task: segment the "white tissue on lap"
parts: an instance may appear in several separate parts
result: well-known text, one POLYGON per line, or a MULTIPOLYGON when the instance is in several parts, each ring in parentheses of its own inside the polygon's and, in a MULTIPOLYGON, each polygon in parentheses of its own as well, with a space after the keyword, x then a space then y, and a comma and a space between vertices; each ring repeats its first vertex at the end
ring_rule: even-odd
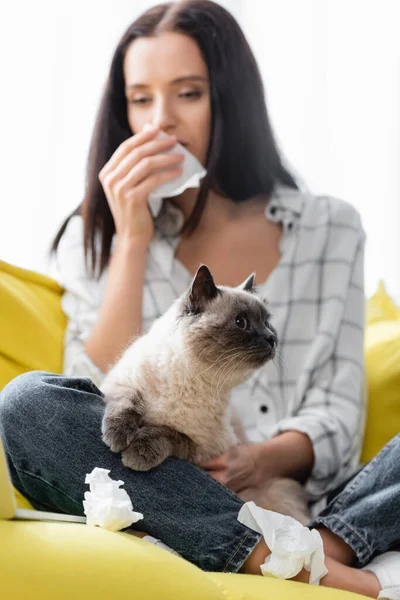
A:
POLYGON ((311 530, 292 518, 257 506, 254 502, 246 502, 239 512, 238 521, 257 532, 262 534, 271 553, 265 560, 264 564, 260 566, 263 575, 268 575, 283 579, 289 579, 295 577, 303 568, 310 571, 309 583, 318 585, 322 577, 328 573, 324 562, 325 558, 321 536, 317 530, 311 530))
POLYGON ((125 483, 121 480, 115 481, 109 477, 110 470, 95 467, 91 473, 86 475, 85 482, 90 485, 90 492, 85 492, 83 504, 85 514, 87 517, 87 525, 92 526, 98 526, 111 531, 119 531, 144 518, 142 514, 133 511, 132 503, 126 491, 119 487, 125 483))
MULTIPOLYGON (((205 176, 207 172, 195 156, 179 143, 172 148, 167 150, 162 154, 184 154, 184 162, 179 164, 183 170, 181 174, 170 181, 164 183, 150 193, 148 199, 148 203, 151 211, 154 217, 158 216, 161 210, 163 199, 176 196, 180 194, 186 189, 199 187, 201 179, 205 176)), ((166 132, 160 131, 155 139, 167 137, 166 132)), ((143 130, 148 130, 150 126, 145 126, 143 130)))

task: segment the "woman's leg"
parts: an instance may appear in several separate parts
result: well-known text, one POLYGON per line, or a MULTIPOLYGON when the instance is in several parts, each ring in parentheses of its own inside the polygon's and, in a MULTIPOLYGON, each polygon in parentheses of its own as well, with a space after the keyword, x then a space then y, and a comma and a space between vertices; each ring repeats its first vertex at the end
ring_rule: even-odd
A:
POLYGON ((137 523, 138 528, 160 539, 188 560, 204 570, 238 572, 262 537, 237 521, 238 513, 243 503, 232 493, 198 468, 184 461, 170 458, 157 468, 147 472, 135 472, 123 466, 120 455, 112 453, 101 439, 101 423, 105 405, 100 390, 87 378, 68 377, 42 372, 30 372, 16 378, 5 387, 0 396, 0 429, 14 486, 38 509, 82 515, 84 494, 89 489, 84 477, 96 467, 109 469, 111 478, 126 482, 123 487, 131 498, 134 510, 143 513, 145 519, 137 523))
MULTIPOLYGON (((400 528, 398 516, 400 512, 400 434, 389 442, 379 454, 350 480, 313 522, 309 526, 318 528, 322 538, 326 560, 326 565, 329 572, 321 581, 321 585, 354 592, 376 598, 381 587, 376 576, 372 572, 360 570, 360 567, 367 566, 373 557, 392 549, 400 549, 400 528)), ((255 572, 256 564, 261 564, 270 552, 262 539, 244 565, 251 572, 255 572)), ((309 578, 308 571, 303 571, 293 580, 307 582, 309 578)))
MULTIPOLYGON (((400 505, 400 433, 381 450, 377 456, 364 467, 312 522, 311 527, 317 527, 321 531, 326 528, 345 543, 352 551, 348 555, 351 566, 362 567, 369 563, 374 556, 398 547, 400 543, 400 527, 399 523, 400 505)), ((330 542, 336 538, 330 535, 330 542)))
MULTIPOLYGON (((111 453, 101 439, 101 422, 104 406, 100 391, 88 378, 72 378, 41 372, 31 372, 14 379, 0 394, 0 434, 3 439, 14 485, 37 509, 83 514, 82 500, 87 489, 84 476, 97 466, 110 469, 112 479, 123 479, 135 510, 143 512, 144 520, 138 523, 139 528, 161 539, 188 560, 205 570, 258 573, 269 551, 262 537, 239 523, 236 518, 243 502, 201 470, 186 462, 171 458, 155 469, 146 473, 131 471, 123 466, 119 455, 111 453)), ((374 581, 366 579, 372 574, 346 567, 333 559, 331 554, 348 563, 348 556, 353 556, 358 566, 365 564, 375 555, 397 545, 399 541, 396 523, 399 505, 400 436, 396 437, 364 470, 360 472, 314 521, 313 526, 320 528, 330 572, 322 581, 323 585, 350 589, 342 583, 349 572, 366 575, 362 582, 362 593, 373 595, 374 581)), ((307 581, 307 571, 294 578, 299 581, 307 581)))
POLYGON ((377 578, 371 572, 359 570, 370 562, 373 557, 393 549, 398 549, 400 545, 400 528, 398 516, 400 512, 400 433, 388 443, 377 456, 362 469, 327 506, 313 522, 310 526, 318 528, 323 540, 324 550, 328 558, 326 562, 330 573, 321 581, 322 585, 344 589, 376 597, 380 588, 377 578))

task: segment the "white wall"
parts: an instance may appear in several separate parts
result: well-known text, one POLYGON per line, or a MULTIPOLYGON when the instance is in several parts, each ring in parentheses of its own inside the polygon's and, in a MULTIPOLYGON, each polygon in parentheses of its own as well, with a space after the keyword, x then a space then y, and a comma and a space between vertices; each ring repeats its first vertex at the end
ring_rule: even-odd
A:
POLYGON ((26 1, 3 4, 0 16, 0 45, 2 89, 0 116, 0 161, 1 169, 0 258, 33 269, 45 268, 43 257, 58 227, 66 215, 78 205, 83 195, 85 169, 89 142, 102 89, 114 49, 119 39, 131 21, 154 2, 93 0, 58 2, 39 0, 32 2, 26 1))
POLYGON ((339 196, 353 203, 361 213, 367 234, 366 280, 368 295, 373 292, 379 279, 384 278, 390 291, 400 300, 400 4, 397 0, 267 0, 259 1, 246 2, 241 22, 260 64, 266 88, 268 102, 277 134, 286 155, 313 191, 339 196))
MULTIPOLYGON (((315 191, 337 195, 350 201, 360 210, 368 236, 367 259, 367 292, 371 294, 380 276, 386 280, 389 290, 400 299, 400 238, 398 234, 400 189, 400 38, 398 31, 400 2, 395 0, 226 0, 222 4, 230 8, 242 25, 259 62, 266 86, 271 115, 282 147, 291 163, 315 191)), ((46 268, 43 258, 52 237, 64 217, 82 199, 87 151, 95 115, 112 53, 119 38, 130 22, 154 2, 145 0, 92 0, 61 2, 19 0, 3 4, 0 10, 0 258, 26 267, 40 270, 46 268)))

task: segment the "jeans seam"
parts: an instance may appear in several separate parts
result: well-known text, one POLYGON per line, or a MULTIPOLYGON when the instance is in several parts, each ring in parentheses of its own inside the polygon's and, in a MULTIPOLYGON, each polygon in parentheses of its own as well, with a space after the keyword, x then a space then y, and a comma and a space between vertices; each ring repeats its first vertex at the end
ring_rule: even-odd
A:
POLYGON ((369 472, 371 463, 370 463, 359 472, 354 478, 340 493, 337 497, 332 500, 325 510, 332 508, 336 509, 340 509, 344 503, 358 486, 364 479, 369 472))
POLYGON ((15 466, 15 470, 20 473, 22 473, 40 481, 58 492, 67 498, 79 507, 81 507, 81 504, 67 494, 62 490, 52 484, 43 478, 37 475, 25 470, 16 468, 15 466))
MULTIPOLYGON (((253 531, 248 530, 242 539, 239 545, 235 550, 231 557, 230 557, 223 570, 223 573, 227 571, 229 566, 234 560, 237 555, 241 550, 246 541, 252 534, 257 533, 253 531)), ((256 534, 259 538, 256 543, 261 539, 261 535, 256 534)), ((235 562, 235 570, 236 568, 237 564, 235 562)), ((242 564, 238 565, 242 567, 242 564)))
POLYGON ((324 512, 330 510, 331 508, 336 509, 340 509, 343 504, 358 486, 365 478, 374 466, 378 457, 380 461, 382 457, 387 451, 391 446, 395 438, 393 438, 368 464, 364 466, 364 467, 344 489, 326 508, 324 512))
POLYGON ((25 492, 20 490, 17 486, 14 486, 17 491, 33 506, 34 510, 49 512, 56 512, 53 506, 48 505, 42 502, 35 497, 31 495, 26 494, 25 492))
MULTIPOLYGON (((230 565, 242 548, 247 539, 254 534, 256 535, 256 543, 258 543, 262 538, 261 534, 257 534, 254 530, 249 530, 244 537, 237 548, 224 567, 223 572, 226 572, 229 565, 230 565)), ((233 499, 237 501, 241 506, 245 503, 234 492, 206 472, 206 474, 211 481, 214 486, 221 488, 233 499)), ((239 558, 239 566, 235 560, 235 573, 238 569, 237 566, 241 567, 242 565, 239 558)), ((194 464, 193 466, 204 474, 204 470, 199 467, 199 466, 194 464)), ((253 550, 255 545, 252 548, 253 550)), ((252 549, 250 548, 249 551, 252 549)))
POLYGON ((208 472, 203 469, 202 469, 197 465, 192 463, 193 468, 194 467, 203 474, 205 473, 212 482, 213 485, 223 489, 231 498, 237 500, 241 507, 244 503, 244 501, 240 499, 241 498, 226 486, 217 480, 212 477, 208 472))
POLYGON ((92 380, 90 377, 85 377, 88 381, 89 382, 93 392, 95 392, 95 393, 103 398, 104 396, 104 395, 100 389, 98 387, 92 380))
POLYGON ((338 515, 328 515, 324 517, 317 517, 310 527, 315 528, 318 524, 323 525, 343 539, 348 543, 357 556, 357 561, 356 567, 359 568, 366 564, 371 558, 374 553, 373 549, 367 541, 358 531, 354 529, 338 515), (362 546, 367 549, 367 552, 364 551, 362 546), (361 548, 359 550, 359 544, 361 544, 361 548), (343 535, 343 529, 345 532, 343 535))

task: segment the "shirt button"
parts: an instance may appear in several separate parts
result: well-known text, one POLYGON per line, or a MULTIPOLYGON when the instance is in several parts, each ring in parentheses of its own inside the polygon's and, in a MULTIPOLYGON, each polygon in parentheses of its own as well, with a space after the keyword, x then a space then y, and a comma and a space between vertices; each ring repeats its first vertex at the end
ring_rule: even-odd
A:
POLYGON ((267 405, 261 405, 260 407, 260 411, 263 413, 267 413, 269 409, 267 405))

